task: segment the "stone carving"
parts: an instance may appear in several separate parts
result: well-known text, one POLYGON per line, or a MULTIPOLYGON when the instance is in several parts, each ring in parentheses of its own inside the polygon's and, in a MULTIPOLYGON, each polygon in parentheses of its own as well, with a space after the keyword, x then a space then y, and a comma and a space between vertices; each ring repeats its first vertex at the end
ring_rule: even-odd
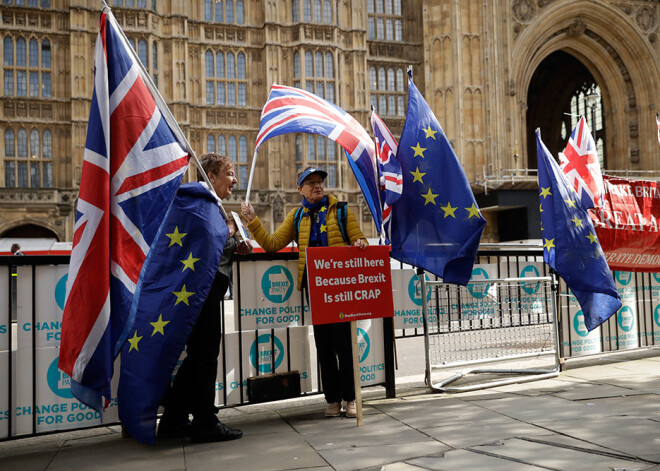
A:
POLYGON ((274 199, 272 203, 273 220, 276 224, 280 224, 284 219, 284 203, 282 199, 278 193, 274 199))
POLYGON ((642 6, 637 12, 635 19, 637 24, 642 30, 646 32, 650 31, 654 29, 656 25, 656 18, 655 9, 651 7, 647 6, 642 6))
POLYGON ((586 28, 586 24, 581 16, 577 16, 569 27, 567 31, 567 35, 574 38, 580 36, 585 33, 586 28))
POLYGON ((527 23, 532 20, 536 13, 536 7, 531 0, 514 0, 512 7, 513 14, 516 19, 523 23, 527 23))

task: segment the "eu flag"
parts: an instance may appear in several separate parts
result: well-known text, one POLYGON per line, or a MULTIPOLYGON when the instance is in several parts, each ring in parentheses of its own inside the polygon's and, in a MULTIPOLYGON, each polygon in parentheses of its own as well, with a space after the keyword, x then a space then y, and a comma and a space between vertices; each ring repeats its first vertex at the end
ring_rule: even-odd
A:
POLYGON ((130 317, 134 319, 128 338, 121 351, 121 367, 118 394, 119 416, 126 430, 140 442, 154 443, 157 412, 160 400, 167 388, 174 368, 210 290, 228 234, 228 229, 218 207, 216 197, 199 183, 190 183, 180 187, 147 258, 136 290, 130 317))
POLYGON ((396 157, 400 164, 403 177, 402 196, 393 204, 391 228, 392 258, 424 269, 442 278, 444 282, 465 285, 469 282, 485 221, 481 215, 464 172, 445 134, 430 108, 412 81, 412 72, 408 70, 409 80, 409 93, 407 114, 396 157))
POLYGON ((590 331, 599 326, 621 307, 620 298, 588 213, 577 194, 568 184, 563 175, 561 170, 541 140, 540 133, 537 129, 538 178, 540 193, 540 204, 544 257, 545 262, 557 272, 575 295, 582 309, 586 327, 590 331))

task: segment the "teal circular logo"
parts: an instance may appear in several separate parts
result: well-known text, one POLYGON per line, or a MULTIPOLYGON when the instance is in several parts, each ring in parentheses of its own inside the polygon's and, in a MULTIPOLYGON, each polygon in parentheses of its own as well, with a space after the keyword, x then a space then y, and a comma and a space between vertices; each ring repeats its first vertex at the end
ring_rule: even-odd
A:
POLYGON ((655 309, 654 312, 654 321, 656 325, 660 326, 660 304, 658 304, 655 309))
POLYGON ((74 397, 70 388, 70 377, 65 373, 61 372, 58 368, 58 357, 56 357, 50 365, 47 371, 47 382, 49 387, 54 394, 65 399, 70 399, 74 397))
MULTIPOLYGON (((519 277, 523 278, 526 277, 539 277, 540 275, 538 270, 536 266, 532 265, 528 265, 522 269, 519 277)), ((534 294, 538 291, 540 286, 540 282, 526 282, 522 284, 522 288, 524 292, 530 295, 534 294)))
POLYGON ((368 335, 365 330, 361 329, 362 328, 357 328, 358 343, 359 359, 359 363, 363 362, 367 358, 369 354, 370 348, 370 340, 368 335))
POLYGON ((285 266, 279 265, 274 265, 264 272, 261 282, 261 287, 264 295, 271 303, 282 303, 289 299, 293 291, 294 284, 292 274, 285 266))
POLYGON ((625 286, 629 284, 631 282, 632 278, 632 272, 615 271, 615 277, 618 282, 622 285, 625 286))
POLYGON ((56 303, 61 310, 63 310, 65 303, 66 287, 66 283, 68 278, 68 274, 66 274, 60 278, 56 285, 54 293, 55 297, 56 303))
POLYGON ((620 328, 625 332, 629 332, 633 329, 634 325, 634 314, 632 310, 629 306, 625 306, 619 310, 617 317, 617 321, 620 328))
POLYGON ((283 360, 284 356, 284 348, 280 339, 276 336, 269 334, 261 334, 253 343, 250 349, 250 360, 253 366, 261 373, 273 373, 279 367, 283 360), (273 348, 259 349, 259 345, 266 345, 273 348))
MULTIPOLYGON (((421 286, 422 285, 418 284, 419 276, 415 274, 411 278, 408 284, 408 293, 410 298, 414 304, 418 306, 422 306, 421 286)), ((431 290, 427 290, 427 302, 429 302, 431 298, 431 290)), ((428 277, 425 273, 425 280, 429 281, 428 277)))
POLYGON ((578 335, 582 337, 586 337, 589 333, 584 322, 584 316, 582 310, 578 310, 575 314, 573 320, 573 326, 574 330, 578 335))
MULTIPOLYGON (((474 297, 480 299, 485 298, 487 295, 490 287, 490 283, 469 283, 467 286, 469 293, 474 297)), ((484 268, 479 267, 472 270, 471 280, 488 280, 489 278, 488 274, 484 268)))
POLYGON ((656 281, 660 283, 660 273, 652 273, 653 277, 656 281))

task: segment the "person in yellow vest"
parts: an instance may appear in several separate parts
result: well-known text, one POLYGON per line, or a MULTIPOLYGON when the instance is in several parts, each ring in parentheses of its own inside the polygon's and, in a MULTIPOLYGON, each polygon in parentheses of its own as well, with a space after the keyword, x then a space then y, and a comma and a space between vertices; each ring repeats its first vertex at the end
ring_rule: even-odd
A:
MULTIPOLYGON (((281 226, 271 234, 267 232, 250 202, 242 203, 242 212, 248 222, 248 227, 254 238, 266 252, 275 252, 285 247, 294 240, 299 246, 298 276, 298 290, 304 289, 307 297, 308 293, 305 266, 307 247, 338 246, 353 245, 365 249, 368 244, 352 211, 346 207, 345 241, 337 211, 338 199, 330 194, 325 194, 324 181, 328 174, 324 170, 314 167, 307 167, 298 172, 298 190, 302 197, 302 214, 299 220, 299 228, 296 219, 297 208, 290 211, 281 226)), ((335 417, 341 414, 343 400, 346 404, 346 416, 355 417, 357 413, 356 408, 350 330, 350 323, 345 322, 333 324, 314 325, 314 334, 318 357, 321 369, 321 380, 324 393, 328 405, 325 411, 325 417, 335 417)))

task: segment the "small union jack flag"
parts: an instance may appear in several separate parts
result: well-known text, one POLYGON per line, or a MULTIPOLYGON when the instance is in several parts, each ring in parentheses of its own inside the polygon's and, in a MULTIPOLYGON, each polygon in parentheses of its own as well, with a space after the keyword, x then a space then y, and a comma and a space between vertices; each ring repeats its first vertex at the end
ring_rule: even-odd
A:
POLYGON ((396 156, 398 145, 396 140, 382 120, 372 109, 371 122, 376 143, 376 152, 378 159, 380 171, 381 194, 383 205, 383 231, 389 241, 390 237, 390 224, 392 206, 401 196, 403 185, 403 179, 401 171, 401 166, 395 156, 396 156))
POLYGON ((374 142, 363 127, 347 112, 335 105, 311 93, 301 89, 274 84, 262 111, 260 126, 255 145, 255 154, 264 142, 272 137, 288 133, 312 133, 322 135, 336 142, 345 150, 350 165, 368 204, 378 231, 380 232, 382 224, 382 212, 380 201, 377 167, 374 142))
POLYGON ((148 80, 126 41, 110 10, 106 9, 101 16, 99 34, 96 41, 94 89, 90 111, 67 288, 67 297, 64 309, 59 364, 59 368, 71 377, 72 392, 80 400, 98 411, 109 402, 114 360, 126 335, 125 330, 130 321, 129 313, 143 263, 188 165, 189 155, 166 121, 147 85, 148 80))
POLYGON ((583 204, 587 209, 600 205, 604 187, 597 149, 584 116, 581 116, 569 139, 563 154, 560 158, 560 167, 566 179, 580 197, 583 204))

